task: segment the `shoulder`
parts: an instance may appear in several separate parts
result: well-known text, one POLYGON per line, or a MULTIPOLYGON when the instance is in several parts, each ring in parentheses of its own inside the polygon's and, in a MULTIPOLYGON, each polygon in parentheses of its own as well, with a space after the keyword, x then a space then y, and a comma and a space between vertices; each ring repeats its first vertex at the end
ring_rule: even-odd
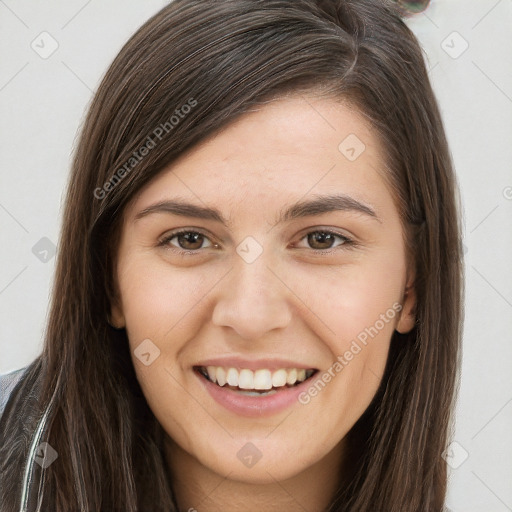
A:
POLYGON ((6 374, 0 374, 0 418, 3 413, 9 399, 16 385, 20 382, 27 371, 29 367, 25 367, 6 374))
POLYGON ((0 487, 2 491, 2 504, 0 510, 5 511, 20 510, 20 498, 24 492, 24 471, 30 460, 29 454, 38 422, 41 416, 40 395, 40 385, 42 374, 42 367, 41 356, 27 367, 0 376, 0 487))

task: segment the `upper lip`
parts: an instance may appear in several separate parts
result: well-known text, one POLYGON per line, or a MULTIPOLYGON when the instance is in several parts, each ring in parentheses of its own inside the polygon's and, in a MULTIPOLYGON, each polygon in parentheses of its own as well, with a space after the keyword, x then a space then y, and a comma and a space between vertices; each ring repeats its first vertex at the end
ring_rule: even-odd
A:
POLYGON ((249 360, 244 358, 230 356, 232 357, 226 357, 214 358, 202 361, 193 366, 198 367, 219 366, 226 368, 233 368, 254 370, 265 369, 273 370, 284 369, 289 369, 293 368, 300 369, 317 369, 311 365, 285 359, 276 358, 254 359, 249 360))

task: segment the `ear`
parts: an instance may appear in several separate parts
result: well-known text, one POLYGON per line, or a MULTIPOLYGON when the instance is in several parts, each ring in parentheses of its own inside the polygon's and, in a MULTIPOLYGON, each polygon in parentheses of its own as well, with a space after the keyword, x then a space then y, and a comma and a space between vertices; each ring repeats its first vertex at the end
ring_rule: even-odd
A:
POLYGON ((414 279, 414 275, 408 279, 403 295, 402 302, 402 309, 400 313, 400 317, 396 327, 397 331, 402 334, 406 334, 412 330, 415 324, 416 318, 416 293, 414 279))
POLYGON ((113 275, 112 281, 109 284, 107 291, 107 295, 110 303, 110 311, 107 315, 108 324, 115 329, 123 329, 126 325, 122 303, 117 271, 117 261, 115 258, 112 271, 113 275))
POLYGON ((121 329, 125 327, 126 324, 122 307, 118 299, 114 299, 112 302, 110 314, 108 317, 108 323, 113 327, 117 329, 121 329))

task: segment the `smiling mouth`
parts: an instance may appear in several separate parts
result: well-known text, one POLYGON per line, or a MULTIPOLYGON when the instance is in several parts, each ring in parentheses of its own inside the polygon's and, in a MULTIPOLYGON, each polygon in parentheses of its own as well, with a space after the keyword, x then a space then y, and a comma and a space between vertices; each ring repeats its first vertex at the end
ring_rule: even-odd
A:
POLYGON ((268 369, 259 369, 254 371, 249 369, 226 368, 221 366, 198 366, 193 369, 207 380, 216 385, 239 393, 248 396, 267 396, 272 395, 289 388, 295 387, 311 378, 318 370, 314 369, 284 368, 272 371, 268 369))

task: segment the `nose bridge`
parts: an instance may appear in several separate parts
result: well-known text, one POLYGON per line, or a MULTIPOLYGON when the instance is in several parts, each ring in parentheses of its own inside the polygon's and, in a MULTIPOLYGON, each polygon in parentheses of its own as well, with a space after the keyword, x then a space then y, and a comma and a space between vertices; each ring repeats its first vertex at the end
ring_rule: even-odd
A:
POLYGON ((224 283, 219 297, 214 306, 213 323, 218 326, 231 327, 242 337, 246 339, 256 338, 264 336, 265 332, 278 328, 284 328, 290 322, 291 316, 290 305, 288 299, 288 290, 276 276, 271 259, 263 252, 257 259, 249 263, 241 256, 235 256, 233 268, 224 283))

